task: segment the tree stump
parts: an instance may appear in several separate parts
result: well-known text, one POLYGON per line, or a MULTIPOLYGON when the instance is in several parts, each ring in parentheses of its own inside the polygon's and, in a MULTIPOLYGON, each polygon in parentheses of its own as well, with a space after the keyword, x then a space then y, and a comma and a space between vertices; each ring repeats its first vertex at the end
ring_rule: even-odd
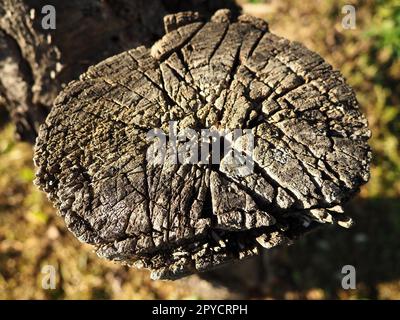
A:
POLYGON ((48 113, 56 96, 67 83, 76 78, 90 66, 110 56, 141 45, 151 45, 163 35, 162 19, 166 14, 187 10, 197 10, 206 15, 210 15, 219 8, 230 7, 237 15, 239 8, 232 0, 84 0, 0 0, 0 108, 5 104, 17 129, 17 134, 23 140, 34 142, 38 128, 48 113), (42 20, 48 12, 42 10, 47 5, 55 6, 56 28, 47 30, 42 28, 42 20))
POLYGON ((232 20, 229 10, 219 10, 207 23, 196 13, 188 12, 165 16, 167 34, 150 49, 143 47, 126 51, 89 68, 77 81, 73 81, 61 92, 40 131, 35 150, 35 163, 38 168, 36 182, 58 209, 67 226, 79 240, 93 245, 101 257, 152 270, 152 279, 174 279, 258 254, 260 249, 293 242, 297 237, 328 222, 349 228, 353 220, 343 214, 342 205, 369 179, 370 150, 367 144, 370 133, 352 90, 340 74, 315 53, 298 43, 288 41, 269 32, 267 22, 245 15, 232 20), (175 164, 165 157, 159 166, 148 162, 147 153, 150 143, 147 139, 148 131, 157 127, 167 132, 170 121, 175 121, 179 129, 190 128, 197 132, 206 128, 250 130, 254 138, 253 171, 242 174, 240 161, 223 156, 219 164, 175 164))

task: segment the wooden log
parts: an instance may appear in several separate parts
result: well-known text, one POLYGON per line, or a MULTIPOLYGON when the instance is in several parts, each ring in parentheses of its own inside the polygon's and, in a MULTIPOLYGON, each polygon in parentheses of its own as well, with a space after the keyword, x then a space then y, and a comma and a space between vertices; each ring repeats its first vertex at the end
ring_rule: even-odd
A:
MULTIPOLYGON (((348 228, 353 221, 343 213, 342 206, 369 178, 370 150, 368 143, 370 132, 352 89, 346 83, 342 76, 318 55, 299 44, 274 35, 264 21, 245 15, 232 20, 229 10, 220 10, 208 21, 202 21, 197 13, 183 13, 165 17, 167 34, 150 49, 142 46, 109 58, 90 68, 76 81, 71 82, 59 95, 45 123, 41 128, 35 149, 35 163, 38 169, 36 184, 47 193, 65 221, 67 226, 79 240, 94 245, 98 254, 108 259, 150 269, 154 279, 175 279, 191 273, 208 270, 226 263, 257 254, 259 250, 293 242, 297 237, 328 222, 348 228), (148 139, 149 129, 160 128, 167 133, 173 120, 179 129, 191 128, 196 134, 205 129, 225 130, 248 129, 255 140, 251 154, 253 170, 243 172, 240 157, 230 157, 223 152, 219 163, 177 163, 165 156, 160 163, 149 162, 148 153, 151 143, 148 139)), ((234 139, 232 147, 241 150, 234 139)), ((179 142, 175 150, 182 150, 179 142)))
POLYGON ((199 11, 208 16, 217 9, 228 7, 238 13, 239 9, 233 0, 112 0, 70 0, 66 1, 46 0, 0 0, 0 100, 5 100, 4 104, 7 108, 17 128, 17 134, 23 140, 34 142, 39 126, 47 115, 55 98, 63 86, 80 75, 90 66, 110 56, 141 45, 150 45, 163 35, 162 19, 166 14, 190 9, 199 11), (43 29, 42 22, 48 11, 41 12, 45 5, 52 5, 55 9, 56 29, 43 29))

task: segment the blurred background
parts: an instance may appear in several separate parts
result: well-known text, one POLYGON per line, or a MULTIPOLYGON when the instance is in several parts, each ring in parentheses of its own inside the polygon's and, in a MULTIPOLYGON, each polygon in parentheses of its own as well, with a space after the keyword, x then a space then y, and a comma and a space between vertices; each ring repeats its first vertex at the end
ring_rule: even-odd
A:
POLYGON ((175 282, 151 281, 148 272, 131 269, 98 258, 89 246, 80 243, 69 233, 44 194, 33 185, 34 174, 31 145, 15 141, 13 126, 7 122, 7 115, 0 108, 0 299, 212 299, 217 298, 288 299, 400 299, 400 58, 400 4, 399 0, 363 1, 344 1, 322 0, 317 1, 239 0, 244 12, 266 19, 273 33, 301 42, 310 49, 317 52, 343 74, 356 93, 359 102, 368 119, 372 134, 370 142, 374 154, 370 182, 361 189, 360 194, 347 205, 346 212, 354 218, 356 226, 349 230, 335 227, 323 228, 305 237, 290 247, 279 247, 266 252, 260 257, 201 276, 192 276, 175 282), (42 289, 42 267, 53 264, 57 271, 56 290, 42 289), (353 265, 356 270, 356 290, 344 290, 341 285, 343 265, 353 265), (356 8, 356 29, 344 29, 342 7, 350 3, 356 8))

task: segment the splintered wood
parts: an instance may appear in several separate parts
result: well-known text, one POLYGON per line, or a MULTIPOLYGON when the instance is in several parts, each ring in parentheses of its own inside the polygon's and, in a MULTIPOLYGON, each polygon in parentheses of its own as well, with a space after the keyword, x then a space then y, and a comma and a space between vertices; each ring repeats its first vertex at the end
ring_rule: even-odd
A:
POLYGON ((211 16, 218 8, 230 8, 235 16, 241 10, 234 0, 147 0, 143 1, 121 0, 104 1, 96 0, 77 0, 59 1, 37 0, 0 0, 0 111, 5 107, 16 127, 17 136, 22 140, 34 143, 39 126, 43 123, 57 95, 67 83, 76 78, 89 67, 111 56, 140 45, 150 46, 164 34, 163 30, 162 19, 166 14, 189 10, 195 8, 206 16, 211 16), (48 24, 53 19, 55 29, 44 28, 43 23, 48 24), (48 7, 54 8, 53 15, 49 14, 48 7))
POLYGON ((140 47, 112 57, 92 67, 77 81, 71 82, 59 95, 45 123, 41 128, 35 149, 35 163, 38 168, 36 183, 44 191, 59 210, 68 227, 79 240, 94 245, 97 253, 108 259, 151 270, 153 279, 174 279, 256 254, 260 249, 293 242, 297 237, 324 223, 334 223, 348 228, 353 221, 343 214, 342 206, 369 178, 370 149, 367 143, 370 133, 352 90, 340 75, 317 54, 300 45, 270 33, 266 22, 243 14, 233 21, 228 10, 220 10, 206 23, 195 13, 181 13, 164 18, 167 34, 151 48, 140 47), (243 176, 232 162, 221 160, 220 165, 165 163, 151 166, 146 160, 147 132, 155 128, 167 129, 170 121, 175 121, 180 129, 191 128, 197 131, 208 128, 251 130, 254 137, 253 171, 243 176))

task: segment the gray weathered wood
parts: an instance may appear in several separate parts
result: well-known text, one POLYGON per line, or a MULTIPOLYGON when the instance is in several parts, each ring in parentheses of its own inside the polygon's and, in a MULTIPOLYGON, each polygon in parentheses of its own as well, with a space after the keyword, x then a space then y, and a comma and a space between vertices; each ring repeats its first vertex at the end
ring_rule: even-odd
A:
POLYGON ((61 93, 40 132, 35 151, 35 163, 38 168, 36 184, 47 193, 64 218, 68 227, 79 240, 94 245, 98 254, 105 258, 151 269, 153 279, 173 279, 257 254, 260 248, 290 243, 305 232, 325 223, 334 223, 346 227, 351 226, 352 220, 344 215, 341 207, 369 178, 370 149, 367 143, 370 133, 352 90, 345 82, 342 76, 319 56, 298 43, 294 43, 270 33, 264 21, 245 15, 232 19, 228 10, 220 10, 207 22, 201 22, 196 14, 182 14, 166 17, 168 33, 150 49, 139 47, 112 57, 92 67, 77 81, 71 82, 61 93), (244 176, 223 158, 219 166, 164 163, 157 166, 146 162, 146 132, 154 128, 166 129, 171 120, 177 121, 180 128, 251 129, 255 139, 253 174, 244 176))
POLYGON ((236 13, 240 10, 233 0, 104 0, 70 0, 66 1, 54 0, 0 0, 0 106, 2 99, 17 127, 17 133, 22 140, 34 141, 38 128, 48 113, 55 98, 64 85, 76 78, 90 66, 110 56, 141 45, 150 45, 163 35, 162 18, 168 13, 195 9, 208 16, 217 9, 227 7, 232 8, 236 13), (42 8, 46 5, 53 5, 56 10, 56 29, 43 30, 42 25, 42 8))

